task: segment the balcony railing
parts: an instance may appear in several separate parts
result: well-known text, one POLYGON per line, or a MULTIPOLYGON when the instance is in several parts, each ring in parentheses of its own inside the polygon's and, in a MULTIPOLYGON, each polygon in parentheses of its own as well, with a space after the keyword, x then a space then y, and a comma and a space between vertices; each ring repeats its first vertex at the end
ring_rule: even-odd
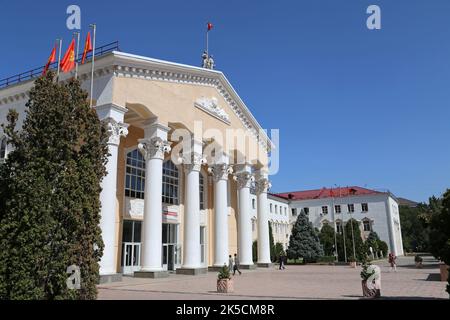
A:
MULTIPOLYGON (((15 84, 35 78, 41 76, 46 65, 40 67, 15 75, 5 78, 0 80, 0 89, 15 84)), ((104 55, 113 51, 120 51, 119 47, 119 43, 120 42, 117 41, 95 48, 95 57, 99 57, 104 55)), ((50 65, 49 69, 57 70, 57 66, 58 62, 55 62, 50 65)), ((82 52, 78 54, 77 62, 81 62, 83 53, 82 52)), ((87 54, 86 58, 88 62, 92 57, 92 51, 87 54)))

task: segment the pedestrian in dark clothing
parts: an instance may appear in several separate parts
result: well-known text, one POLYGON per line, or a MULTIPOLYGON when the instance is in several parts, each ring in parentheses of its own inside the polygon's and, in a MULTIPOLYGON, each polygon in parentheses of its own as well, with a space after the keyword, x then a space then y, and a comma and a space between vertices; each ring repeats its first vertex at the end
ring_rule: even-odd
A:
POLYGON ((280 252, 279 261, 279 270, 285 269, 285 255, 283 251, 281 254, 280 252))
POLYGON ((234 254, 234 261, 233 270, 233 274, 234 276, 237 270, 239 274, 240 275, 242 274, 240 270, 240 262, 238 256, 237 258, 237 254, 234 254))

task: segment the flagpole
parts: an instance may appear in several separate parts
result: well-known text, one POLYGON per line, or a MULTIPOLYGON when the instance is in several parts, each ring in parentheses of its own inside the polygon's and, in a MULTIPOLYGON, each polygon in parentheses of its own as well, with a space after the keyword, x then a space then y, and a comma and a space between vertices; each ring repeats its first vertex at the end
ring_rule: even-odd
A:
POLYGON ((57 39, 59 42, 59 50, 58 57, 57 74, 57 82, 59 81, 60 67, 61 56, 62 46, 62 39, 57 39))
POLYGON ((74 36, 76 33, 77 37, 77 40, 75 60, 75 79, 77 79, 78 71, 78 62, 79 50, 80 36, 80 32, 74 32, 74 36))
POLYGON ((93 32, 93 43, 92 50, 91 69, 91 75, 90 94, 90 107, 92 107, 93 101, 93 88, 94 74, 95 56, 96 36, 96 24, 91 24, 90 27, 92 28, 93 32))
POLYGON ((209 42, 208 44, 209 40, 208 42, 209 38, 208 40, 209 36, 209 30, 207 30, 206 37, 206 51, 208 59, 209 57, 209 47, 208 49, 209 42))

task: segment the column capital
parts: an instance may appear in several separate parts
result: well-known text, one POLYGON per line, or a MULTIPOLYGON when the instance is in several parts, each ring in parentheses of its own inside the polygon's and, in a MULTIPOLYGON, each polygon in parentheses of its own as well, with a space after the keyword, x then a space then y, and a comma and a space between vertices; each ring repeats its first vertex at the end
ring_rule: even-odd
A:
POLYGON ((113 117, 109 117, 101 121, 106 124, 109 135, 108 144, 118 146, 120 143, 120 138, 122 137, 126 137, 128 134, 128 126, 130 125, 120 122, 116 121, 113 117))
POLYGON ((226 180, 228 179, 228 175, 232 173, 233 172, 232 167, 225 163, 221 163, 223 164, 215 164, 211 166, 208 168, 208 172, 212 174, 213 179, 214 183, 220 180, 226 180))
POLYGON ((257 179, 255 183, 256 188, 255 189, 256 194, 259 195, 263 193, 267 193, 271 186, 271 184, 267 177, 262 177, 258 179, 257 179))
POLYGON ((154 137, 152 138, 145 138, 139 140, 138 148, 146 160, 154 159, 158 159, 163 160, 165 153, 170 153, 171 149, 169 142, 159 137, 154 137))
POLYGON ((204 161, 203 156, 201 153, 193 152, 182 157, 182 162, 184 167, 188 172, 193 171, 200 171, 203 164, 205 164, 205 159, 204 161))
POLYGON ((238 189, 246 188, 250 188, 251 187, 251 183, 254 181, 254 177, 253 176, 250 172, 246 171, 242 171, 235 174, 235 180, 237 181, 238 189))

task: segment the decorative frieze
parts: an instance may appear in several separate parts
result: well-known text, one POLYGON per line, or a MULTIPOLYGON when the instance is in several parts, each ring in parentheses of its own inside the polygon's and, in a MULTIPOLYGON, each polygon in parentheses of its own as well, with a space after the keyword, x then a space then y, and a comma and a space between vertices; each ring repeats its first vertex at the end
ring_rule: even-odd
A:
POLYGON ((203 97, 198 99, 197 100, 194 105, 198 108, 217 118, 222 121, 230 125, 230 121, 229 116, 224 109, 219 106, 217 98, 214 97, 210 98, 203 97))

